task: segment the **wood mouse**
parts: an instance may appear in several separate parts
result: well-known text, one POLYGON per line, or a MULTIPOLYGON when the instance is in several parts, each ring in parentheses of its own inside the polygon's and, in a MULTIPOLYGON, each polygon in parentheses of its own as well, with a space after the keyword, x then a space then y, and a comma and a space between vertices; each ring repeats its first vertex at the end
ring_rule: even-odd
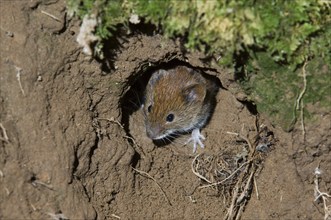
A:
POLYGON ((199 72, 185 66, 179 66, 168 70, 160 69, 153 73, 147 85, 145 93, 145 101, 142 107, 144 115, 147 136, 154 140, 166 139, 182 133, 192 132, 191 136, 185 144, 193 141, 193 153, 195 153, 198 145, 203 149, 204 145, 202 142, 205 138, 199 131, 206 124, 212 113, 213 107, 212 99, 214 98, 218 90, 216 83, 203 77, 199 72))

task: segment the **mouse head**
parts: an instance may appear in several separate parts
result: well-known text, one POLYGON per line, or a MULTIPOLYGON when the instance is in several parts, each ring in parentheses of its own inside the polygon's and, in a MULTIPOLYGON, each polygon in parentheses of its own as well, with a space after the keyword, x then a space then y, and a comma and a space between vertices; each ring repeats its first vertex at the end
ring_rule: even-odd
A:
POLYGON ((205 79, 201 75, 186 67, 177 67, 176 69, 168 70, 159 70, 154 73, 150 79, 147 86, 145 96, 145 102, 143 108, 145 119, 146 131, 148 137, 155 140, 164 138, 176 132, 184 132, 194 129, 200 119, 206 93, 205 79))

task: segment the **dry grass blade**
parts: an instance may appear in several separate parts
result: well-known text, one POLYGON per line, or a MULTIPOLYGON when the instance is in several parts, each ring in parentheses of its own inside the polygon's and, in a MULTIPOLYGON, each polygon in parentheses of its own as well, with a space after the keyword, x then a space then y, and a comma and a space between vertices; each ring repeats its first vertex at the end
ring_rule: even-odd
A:
POLYGON ((192 171, 198 178, 207 182, 207 184, 197 188, 201 189, 211 187, 219 192, 225 197, 225 193, 228 193, 225 202, 228 204, 226 214, 223 220, 236 220, 240 219, 244 209, 255 187, 257 199, 259 195, 255 178, 259 171, 265 155, 273 144, 273 133, 265 126, 263 126, 263 130, 259 131, 259 127, 256 122, 255 126, 256 128, 253 142, 247 137, 253 134, 245 132, 245 126, 243 125, 240 133, 231 132, 227 132, 227 134, 234 135, 236 136, 235 145, 240 151, 226 150, 216 155, 196 155, 191 164, 192 171), (257 147, 259 145, 265 145, 265 149, 259 151, 257 147), (237 146, 239 142, 240 147, 237 146))
POLYGON ((194 165, 197 160, 197 159, 200 155, 199 153, 193 160, 191 166, 192 172, 201 179, 205 180, 206 182, 210 183, 212 182, 195 170, 198 170, 199 164, 199 162, 197 162, 197 164, 194 168, 194 165))
POLYGON ((9 139, 5 128, 2 123, 0 123, 0 127, 2 131, 2 136, 4 137, 0 137, 0 140, 5 141, 3 142, 9 143, 9 139))
POLYGON ((172 205, 169 199, 164 191, 157 181, 149 174, 143 171, 138 170, 132 167, 133 170, 140 174, 153 180, 161 191, 165 198, 169 204, 169 205, 173 206, 172 205))
POLYGON ((199 187, 200 189, 203 188, 214 186, 221 184, 233 177, 237 172, 241 170, 243 166, 248 164, 251 161, 248 161, 244 163, 238 168, 227 177, 221 181, 219 182, 213 183, 199 187))
POLYGON ((314 201, 317 201, 321 199, 323 203, 324 213, 324 220, 330 220, 331 218, 331 204, 329 205, 327 204, 328 198, 331 198, 331 195, 327 193, 323 192, 320 191, 319 186, 319 180, 322 173, 318 166, 316 169, 315 167, 315 177, 314 181, 315 187, 314 189, 315 199, 314 201))

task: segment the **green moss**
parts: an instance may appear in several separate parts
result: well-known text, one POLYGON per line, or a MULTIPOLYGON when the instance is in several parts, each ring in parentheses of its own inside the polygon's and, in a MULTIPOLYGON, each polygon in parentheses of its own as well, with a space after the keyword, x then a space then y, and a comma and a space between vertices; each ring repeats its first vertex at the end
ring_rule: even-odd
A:
POLYGON ((163 30, 165 36, 171 37, 178 36, 185 37, 187 49, 198 49, 208 53, 217 53, 226 58, 220 60, 224 64, 232 64, 231 54, 237 53, 252 46, 264 49, 273 60, 285 62, 295 65, 302 64, 306 57, 312 54, 328 54, 327 48, 317 46, 330 44, 331 35, 330 31, 331 15, 330 11, 331 3, 326 1, 318 0, 275 0, 271 1, 257 0, 240 0, 218 1, 210 0, 206 1, 200 0, 159 0, 153 1, 141 0, 68 0, 68 8, 82 18, 85 14, 96 14, 100 21, 97 32, 101 39, 106 39, 111 35, 109 31, 119 24, 126 24, 131 14, 136 14, 159 27, 163 30), (320 44, 310 43, 316 41, 320 44))
MULTIPOLYGON (((68 0, 68 10, 80 17, 93 14, 97 16, 99 23, 96 33, 102 40, 96 46, 102 49, 102 41, 108 39, 119 24, 125 28, 129 28, 128 22, 131 15, 135 14, 147 22, 154 24, 165 37, 181 37, 188 50, 198 50, 221 57, 220 64, 232 67, 236 57, 247 52, 250 56, 241 67, 247 72, 247 77, 242 83, 252 100, 257 103, 258 110, 267 114, 277 123, 287 130, 292 128, 296 118, 295 102, 303 86, 303 80, 301 75, 303 63, 308 59, 307 74, 307 90, 303 98, 304 103, 308 104, 312 103, 330 110, 330 72, 331 56, 330 52, 331 44, 331 1, 319 0, 230 0, 224 1, 216 0, 81 0, 68 0)), ((310 112, 305 112, 308 117, 310 112)))
POLYGON ((307 89, 305 95, 303 99, 305 104, 306 103, 318 104, 318 106, 325 108, 331 111, 331 75, 330 66, 326 64, 323 62, 319 62, 315 61, 309 63, 307 67, 307 89))
MULTIPOLYGON (((251 99, 256 103, 259 112, 262 112, 268 115, 274 123, 279 125, 286 130, 291 130, 297 119, 298 113, 296 109, 296 101, 304 87, 302 68, 295 69, 295 71, 287 66, 277 64, 265 53, 257 53, 254 61, 249 64, 247 68, 248 72, 248 78, 241 83, 249 94, 251 99)), ((306 70, 306 77, 307 83, 306 90, 303 96, 303 101, 305 106, 308 104, 314 104, 316 109, 322 107, 327 111, 331 111, 331 79, 330 66, 324 63, 320 58, 317 58, 308 62, 306 70)), ((306 118, 311 120, 311 113, 305 110, 304 113, 306 118)))

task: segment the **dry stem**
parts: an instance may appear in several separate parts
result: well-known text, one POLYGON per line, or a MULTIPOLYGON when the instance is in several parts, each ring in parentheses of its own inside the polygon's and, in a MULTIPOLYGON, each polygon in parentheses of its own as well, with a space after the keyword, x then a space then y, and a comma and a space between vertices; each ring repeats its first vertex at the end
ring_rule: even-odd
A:
POLYGON ((9 143, 9 139, 5 128, 4 127, 2 123, 0 123, 0 129, 1 127, 3 137, 0 137, 0 140, 5 141, 7 143, 9 143))
POLYGON ((257 184, 255 178, 255 174, 257 170, 258 166, 254 163, 255 147, 250 141, 247 134, 247 136, 242 134, 244 131, 244 124, 241 133, 227 132, 229 134, 234 135, 240 138, 246 142, 248 146, 249 150, 247 161, 241 164, 238 168, 231 172, 229 176, 218 182, 213 183, 201 174, 197 172, 197 167, 199 163, 194 167, 194 165, 200 155, 200 154, 195 157, 192 162, 191 166, 192 170, 195 175, 209 183, 209 184, 199 187, 199 189, 205 188, 218 185, 223 184, 228 180, 232 178, 237 174, 235 184, 232 190, 231 200, 226 214, 224 218, 226 220, 235 220, 240 219, 242 213, 247 202, 250 197, 253 186, 255 189, 257 198, 259 198, 259 193, 257 188, 257 184))
POLYGON ((249 160, 244 163, 236 170, 230 176, 232 175, 239 170, 245 165, 247 165, 244 171, 241 172, 241 176, 238 180, 233 190, 232 199, 226 215, 224 219, 228 220, 231 219, 236 219, 234 220, 240 219, 242 213, 244 209, 244 207, 247 202, 247 197, 248 199, 251 191, 252 185, 254 183, 256 190, 257 196, 258 198, 258 193, 254 176, 257 167, 256 166, 253 162, 254 161, 253 157, 255 152, 255 148, 254 147, 251 143, 249 139, 241 134, 236 133, 232 132, 226 132, 229 134, 235 135, 246 141, 250 149, 249 160), (241 187, 244 183, 245 185, 244 187, 241 191, 241 187), (248 177, 247 179, 247 175, 249 175, 248 177))
POLYGON ((211 183, 211 181, 206 178, 197 172, 196 172, 194 168, 194 164, 197 159, 200 155, 199 153, 193 160, 191 166, 192 172, 201 179, 205 180, 206 182, 211 183))
POLYGON ((47 188, 51 190, 53 190, 53 186, 49 184, 47 184, 43 182, 36 180, 35 179, 32 183, 33 186, 37 187, 37 185, 40 185, 47 188))
POLYGON ((305 61, 305 62, 302 69, 303 84, 304 86, 298 97, 296 101, 296 110, 299 110, 300 108, 301 127, 302 131, 303 141, 305 141, 305 132, 304 117, 304 113, 303 111, 304 107, 303 98, 302 100, 304 93, 305 95, 307 85, 306 74, 306 69, 307 61, 305 61))
POLYGON ((49 215, 53 220, 62 220, 69 219, 69 218, 65 216, 65 215, 61 213, 55 214, 49 212, 45 214, 49 215))
POLYGON ((46 15, 50 17, 59 22, 61 22, 61 20, 55 16, 49 13, 42 10, 41 9, 41 13, 46 15))
POLYGON ((235 136, 239 137, 245 141, 246 141, 252 154, 255 152, 255 151, 251 143, 248 138, 244 136, 241 134, 233 132, 227 132, 227 134, 235 135, 235 136))
POLYGON ((325 212, 324 216, 324 220, 327 220, 331 218, 331 205, 327 205, 328 198, 331 198, 331 195, 327 194, 329 193, 322 192, 320 191, 319 186, 319 177, 321 174, 321 172, 318 166, 315 170, 315 178, 314 180, 315 186, 314 190, 315 198, 314 202, 315 201, 319 200, 321 198, 323 202, 324 212, 325 212))
POLYGON ((112 214, 111 215, 111 216, 117 219, 121 219, 118 215, 112 214))
POLYGON ((166 194, 158 182, 149 174, 143 171, 138 170, 132 167, 132 169, 140 174, 153 180, 161 191, 165 198, 169 204, 169 205, 173 206, 172 205, 166 194))
POLYGON ((21 73, 22 74, 21 70, 22 72, 22 68, 15 66, 17 72, 16 75, 19 85, 21 91, 24 97, 25 95, 25 93, 23 89, 20 77, 21 73))
POLYGON ((254 187, 256 192, 256 196, 259 201, 259 193, 257 183, 254 175, 254 181, 253 179, 254 183, 254 187))
POLYGON ((244 163, 238 168, 227 177, 221 181, 214 183, 213 183, 199 187, 199 189, 208 187, 213 186, 215 186, 223 183, 227 180, 229 179, 242 168, 242 167, 252 161, 247 161, 244 163))
POLYGON ((118 125, 123 129, 124 129, 124 127, 120 122, 116 120, 112 117, 110 119, 106 118, 97 118, 97 120, 106 120, 110 122, 114 123, 118 125))

